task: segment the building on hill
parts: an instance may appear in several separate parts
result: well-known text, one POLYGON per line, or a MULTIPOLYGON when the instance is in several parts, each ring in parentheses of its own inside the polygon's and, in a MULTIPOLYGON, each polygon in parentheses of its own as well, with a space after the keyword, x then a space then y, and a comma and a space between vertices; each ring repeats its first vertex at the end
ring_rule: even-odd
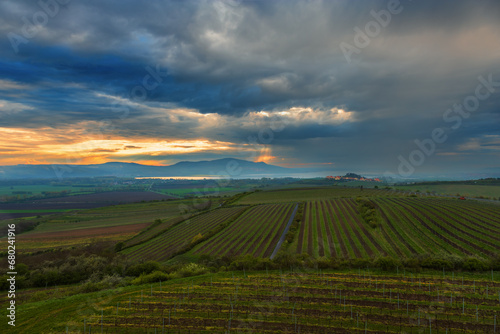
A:
POLYGON ((378 178, 366 178, 360 175, 353 173, 347 173, 346 175, 342 176, 327 176, 326 178, 327 180, 344 181, 355 181, 380 182, 382 181, 378 178))

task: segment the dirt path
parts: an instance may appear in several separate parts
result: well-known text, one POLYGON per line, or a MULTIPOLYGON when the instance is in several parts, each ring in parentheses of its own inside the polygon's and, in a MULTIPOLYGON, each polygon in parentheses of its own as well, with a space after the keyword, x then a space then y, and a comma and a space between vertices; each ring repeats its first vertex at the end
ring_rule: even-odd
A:
POLYGON ((270 257, 270 259, 273 259, 276 255, 281 246, 290 227, 296 214, 298 207, 298 203, 297 203, 287 224, 276 246, 276 247, 270 257))

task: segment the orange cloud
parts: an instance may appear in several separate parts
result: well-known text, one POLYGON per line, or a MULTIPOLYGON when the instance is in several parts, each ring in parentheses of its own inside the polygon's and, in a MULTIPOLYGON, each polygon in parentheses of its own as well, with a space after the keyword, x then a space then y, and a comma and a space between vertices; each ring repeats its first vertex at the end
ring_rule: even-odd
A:
MULTIPOLYGON (((155 138, 137 138, 109 137, 105 138, 100 134, 87 133, 84 128, 76 129, 58 129, 48 128, 32 130, 28 129, 22 129, 0 128, 0 165, 12 165, 26 163, 33 163, 43 162, 49 164, 53 163, 62 164, 95 164, 113 161, 136 161, 138 156, 148 156, 177 155, 208 152, 212 153, 217 152, 231 154, 243 150, 251 150, 250 146, 241 146, 235 143, 212 140, 203 138, 195 139, 177 139, 159 140, 155 138)), ((159 161, 144 159, 141 163, 153 165, 161 165, 159 161)))

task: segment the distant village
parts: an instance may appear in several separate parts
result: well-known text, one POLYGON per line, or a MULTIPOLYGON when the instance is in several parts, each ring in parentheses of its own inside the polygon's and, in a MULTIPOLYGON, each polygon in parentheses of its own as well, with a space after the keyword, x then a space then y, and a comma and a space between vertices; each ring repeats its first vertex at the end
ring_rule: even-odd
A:
POLYGON ((344 176, 328 176, 325 178, 329 180, 342 181, 363 181, 380 182, 382 181, 378 178, 366 178, 357 174, 352 173, 348 173, 344 176))

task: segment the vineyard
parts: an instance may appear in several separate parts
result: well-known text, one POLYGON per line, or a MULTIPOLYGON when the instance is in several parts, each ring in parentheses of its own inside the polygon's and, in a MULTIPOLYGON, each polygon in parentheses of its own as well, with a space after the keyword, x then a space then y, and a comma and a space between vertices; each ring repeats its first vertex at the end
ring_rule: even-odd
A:
POLYGON ((296 202, 320 200, 334 198, 356 198, 357 196, 374 197, 398 197, 409 196, 409 192, 396 191, 387 189, 374 189, 346 188, 337 186, 335 187, 301 188, 282 189, 269 191, 258 191, 244 197, 237 202, 239 204, 251 204, 274 203, 296 202))
POLYGON ((37 304, 28 304, 20 309, 19 333, 29 333, 36 324, 23 316, 29 313, 38 317, 38 332, 51 333, 61 332, 72 333, 231 333, 245 332, 252 333, 498 333, 498 315, 500 311, 500 285, 497 272, 480 276, 456 274, 452 272, 434 273, 412 273, 401 271, 385 274, 367 269, 334 272, 317 270, 311 272, 292 270, 288 272, 226 272, 126 288, 102 295, 91 296, 79 303, 72 302, 73 296, 62 302, 52 301, 37 311, 31 310, 37 304), (54 314, 50 326, 43 327, 44 321, 50 314, 54 314), (61 311, 61 315, 54 313, 54 309, 61 311))
POLYGON ((229 208, 222 208, 211 211, 207 213, 198 215, 192 218, 184 220, 178 224, 174 224, 171 228, 152 239, 144 243, 126 249, 122 252, 133 260, 139 260, 144 259, 160 261, 164 261, 168 259, 173 255, 189 246, 207 235, 211 235, 219 229, 221 225, 246 209, 246 207, 233 207, 229 208))
POLYGON ((257 257, 269 257, 275 248, 292 214, 295 205, 289 204, 277 204, 273 205, 263 205, 254 207, 248 210, 227 228, 214 237, 197 247, 192 251, 196 254, 207 254, 215 256, 232 255, 241 255, 250 254, 257 257))
POLYGON ((296 253, 307 253, 315 257, 332 257, 355 258, 383 256, 402 257, 410 257, 420 254, 432 253, 437 254, 453 254, 459 256, 476 256, 488 258, 500 251, 500 207, 472 202, 463 203, 455 200, 423 198, 372 198, 371 200, 380 217, 379 225, 375 228, 364 222, 358 210, 359 204, 353 199, 345 198, 307 202, 305 208, 300 229, 293 246, 296 253))

